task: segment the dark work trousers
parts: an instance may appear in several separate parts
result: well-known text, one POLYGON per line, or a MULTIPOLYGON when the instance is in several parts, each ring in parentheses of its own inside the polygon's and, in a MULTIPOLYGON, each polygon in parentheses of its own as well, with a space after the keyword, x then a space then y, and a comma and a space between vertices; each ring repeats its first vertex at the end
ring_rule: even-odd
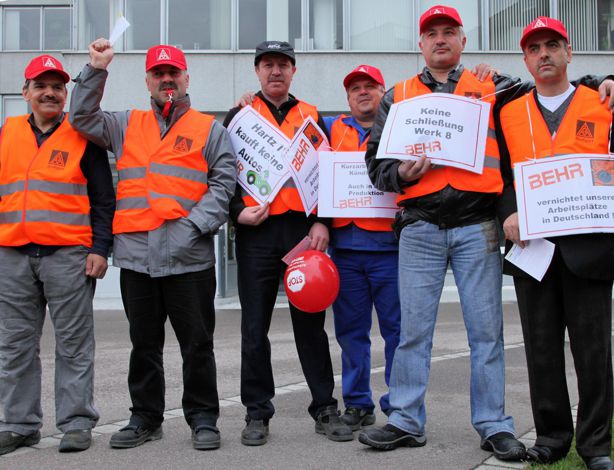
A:
POLYGON ((168 316, 177 337, 183 361, 183 390, 182 405, 186 421, 193 429, 200 424, 215 425, 219 414, 219 405, 216 380, 216 367, 213 346, 213 336, 215 325, 214 299, 216 287, 214 267, 203 271, 153 278, 145 274, 121 268, 120 283, 123 303, 130 326, 130 337, 132 344, 128 377, 128 385, 132 402, 130 422, 148 428, 156 428, 162 423, 165 406, 165 385, 163 365, 163 351, 165 336, 165 323, 168 316))
MULTIPOLYGON (((284 214, 271 216, 257 227, 238 225, 236 232, 236 248, 238 268, 238 288, 242 308, 241 397, 250 419, 267 420, 273 416, 274 410, 271 400, 274 396, 274 384, 271 360, 271 350, 268 334, 279 285, 280 278, 285 273, 286 264, 280 259, 308 234, 311 224, 304 213, 288 212, 284 214)), ((333 397, 334 381, 327 333, 324 329, 325 312, 306 313, 290 305, 290 311, 298 355, 304 375, 312 396, 308 411, 314 419, 322 408, 338 403, 333 397)))
POLYGON ((565 329, 567 329, 578 382, 579 400, 577 419, 576 449, 583 458, 610 455, 613 402, 612 364, 611 355, 611 331, 612 281, 591 280, 578 277, 569 271, 557 249, 551 265, 543 280, 539 282, 531 278, 514 277, 526 351, 532 409, 537 435, 536 445, 548 446, 565 453, 569 450, 574 432, 566 378, 564 349, 565 329))

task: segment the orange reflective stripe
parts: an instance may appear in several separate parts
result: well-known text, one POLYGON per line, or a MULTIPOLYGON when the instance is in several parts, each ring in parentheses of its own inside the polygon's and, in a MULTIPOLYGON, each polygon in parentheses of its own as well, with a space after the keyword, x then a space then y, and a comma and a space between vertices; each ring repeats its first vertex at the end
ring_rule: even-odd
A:
MULTIPOLYGON (((491 79, 481 82, 472 74, 465 69, 454 91, 455 95, 481 98, 485 101, 491 103, 491 110, 489 118, 489 127, 486 142, 484 169, 481 175, 464 170, 445 166, 439 167, 436 171, 431 170, 415 184, 404 189, 404 193, 397 198, 397 202, 401 203, 404 199, 418 197, 436 192, 449 185, 459 190, 466 191, 489 193, 501 193, 503 186, 500 170, 500 157, 495 135, 492 110, 495 100, 495 85, 491 79)), ((394 103, 413 97, 431 92, 429 88, 421 82, 419 78, 416 76, 403 82, 397 83, 394 88, 394 103)))
POLYGON ((26 115, 7 119, 2 129, 2 138, 0 145, 0 246, 18 246, 33 242, 46 245, 92 245, 92 232, 89 215, 90 204, 87 192, 87 182, 80 168, 81 161, 87 142, 70 125, 66 116, 61 124, 39 148, 26 115))
POLYGON ((165 221, 187 216, 192 207, 200 200, 207 190, 207 163, 204 158, 203 153, 214 118, 190 109, 176 122, 162 139, 154 111, 132 110, 127 129, 122 155, 117 164, 119 179, 117 194, 117 208, 114 220, 114 233, 154 230, 165 221))
MULTIPOLYGON (((297 105, 291 108, 281 125, 277 123, 266 104, 260 97, 256 96, 252 103, 252 107, 270 123, 279 129, 290 139, 294 138, 295 132, 299 130, 307 116, 311 116, 317 123, 318 120, 318 113, 316 107, 300 100, 297 105)), ((298 190, 294 187, 294 183, 291 178, 278 193, 270 205, 270 215, 277 215, 291 210, 305 212, 298 190)), ((243 200, 246 206, 255 206, 259 204, 250 196, 244 193, 243 200)))
POLYGON ((579 85, 553 139, 535 100, 533 92, 511 102, 502 108, 501 115, 501 124, 511 159, 512 165, 531 159, 579 153, 607 154, 610 128, 612 116, 605 105, 600 102, 598 92, 579 85))

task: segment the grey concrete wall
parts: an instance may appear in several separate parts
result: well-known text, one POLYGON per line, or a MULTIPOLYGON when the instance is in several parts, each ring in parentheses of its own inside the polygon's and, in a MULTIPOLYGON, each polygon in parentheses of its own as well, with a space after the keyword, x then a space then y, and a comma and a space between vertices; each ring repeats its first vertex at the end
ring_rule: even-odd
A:
MULTIPOLYGON (((389 86, 418 72, 425 65, 420 53, 321 53, 298 53, 297 70, 291 92, 302 99, 316 105, 323 111, 338 111, 347 109, 345 94, 341 83, 344 76, 358 64, 366 63, 380 67, 389 86)), ((191 82, 189 90, 193 106, 202 111, 221 113, 226 112, 245 90, 258 90, 258 83, 253 68, 253 55, 249 53, 188 53, 187 58, 191 82)), ((148 96, 144 81, 145 53, 118 53, 110 67, 110 74, 102 109, 113 110, 148 107, 148 96)), ((5 52, 0 54, 0 94, 20 93, 23 82, 23 71, 28 61, 38 53, 5 52)), ((529 78, 520 53, 488 53, 466 52, 463 58, 464 65, 471 67, 482 62, 488 63, 506 73, 525 79, 529 78)), ((569 70, 570 79, 585 74, 614 74, 614 53, 576 53, 569 70)), ((85 52, 68 52, 63 54, 54 53, 63 63, 71 75, 75 76, 90 59, 85 52)))

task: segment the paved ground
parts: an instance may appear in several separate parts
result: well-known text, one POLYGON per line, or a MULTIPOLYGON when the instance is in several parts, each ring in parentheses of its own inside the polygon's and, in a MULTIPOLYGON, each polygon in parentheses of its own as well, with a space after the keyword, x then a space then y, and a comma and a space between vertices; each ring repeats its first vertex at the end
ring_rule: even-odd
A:
MULTIPOLYGON (((470 425, 468 389, 469 364, 467 341, 458 304, 448 303, 441 306, 434 344, 431 378, 427 400, 429 422, 427 426, 428 443, 425 447, 416 449, 405 448, 390 452, 377 452, 355 441, 347 443, 334 443, 314 433, 314 424, 306 411, 309 397, 296 355, 287 308, 276 309, 271 329, 275 378, 278 390, 274 403, 278 412, 272 422, 269 444, 261 447, 245 447, 240 444, 239 436, 244 423, 244 411, 239 401, 240 327, 240 310, 218 310, 215 346, 218 368, 218 384, 222 407, 219 425, 222 435, 222 448, 215 451, 196 451, 191 448, 189 429, 182 417, 180 408, 181 384, 179 351, 173 332, 168 330, 165 363, 167 374, 167 413, 163 439, 131 450, 114 450, 108 447, 109 435, 127 420, 129 403, 126 380, 130 347, 127 332, 127 323, 121 310, 96 311, 97 364, 96 369, 96 398, 101 417, 92 448, 86 452, 75 454, 58 454, 57 449, 59 434, 53 423, 53 335, 48 324, 42 341, 44 426, 42 432, 45 438, 37 448, 26 448, 0 458, 0 469, 100 469, 123 468, 131 469, 204 468, 247 469, 262 468, 285 469, 363 468, 448 469, 472 469, 484 464, 499 463, 479 448, 479 438, 470 425)), ((519 436, 531 431, 532 425, 523 345, 515 302, 505 303, 505 329, 507 372, 507 412, 514 416, 519 436)), ((373 368, 372 383, 377 398, 385 391, 383 376, 383 343, 375 331, 373 343, 373 368)), ((335 372, 340 373, 339 350, 332 332, 332 320, 327 321, 335 372)), ((569 361, 569 377, 572 399, 575 403, 575 378, 569 361)), ((381 412, 377 417, 379 425, 386 422, 381 412)))

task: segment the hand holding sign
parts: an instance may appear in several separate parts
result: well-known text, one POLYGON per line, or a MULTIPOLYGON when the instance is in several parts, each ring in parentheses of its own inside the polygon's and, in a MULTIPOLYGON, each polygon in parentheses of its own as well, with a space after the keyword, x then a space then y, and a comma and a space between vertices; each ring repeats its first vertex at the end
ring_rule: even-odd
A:
POLYGON ((414 181, 421 178, 431 167, 431 160, 424 155, 417 161, 409 160, 401 162, 398 168, 398 172, 399 176, 403 181, 408 182, 414 181))

